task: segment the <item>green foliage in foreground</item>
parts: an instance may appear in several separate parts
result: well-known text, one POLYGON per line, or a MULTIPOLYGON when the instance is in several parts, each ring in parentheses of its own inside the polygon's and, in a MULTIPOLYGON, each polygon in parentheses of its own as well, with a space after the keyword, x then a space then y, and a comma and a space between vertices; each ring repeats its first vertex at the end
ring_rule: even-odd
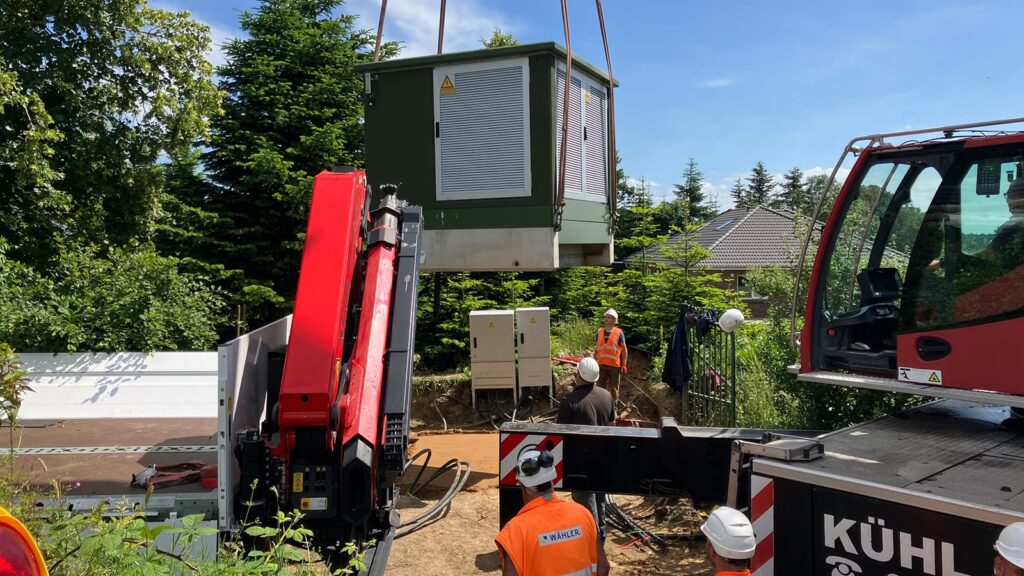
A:
POLYGON ((365 568, 362 550, 350 543, 341 552, 350 559, 345 566, 329 567, 320 560, 320 555, 311 547, 312 531, 302 526, 303 515, 297 511, 289 513, 279 512, 268 526, 245 522, 240 529, 246 538, 244 547, 240 535, 217 544, 217 550, 204 549, 204 540, 219 533, 216 528, 203 526, 203 515, 191 515, 181 518, 179 527, 147 522, 145 510, 133 509, 122 503, 102 503, 88 513, 70 511, 63 503, 67 495, 61 482, 53 482, 49 496, 56 505, 43 509, 35 506, 43 495, 31 485, 25 472, 16 467, 14 428, 23 393, 27 391, 24 368, 7 344, 0 344, 0 406, 10 437, 9 450, 0 457, 0 506, 24 522, 36 539, 52 576, 157 576, 187 574, 206 576, 266 575, 332 576, 353 574, 365 568), (158 549, 156 542, 161 537, 170 539, 170 548, 158 549))
POLYGON ((180 272, 177 260, 158 255, 149 244, 112 249, 104 257, 96 247, 77 246, 62 250, 54 267, 44 272, 8 257, 0 241, 0 339, 20 350, 58 351, 92 350, 96 351, 192 349, 205 349, 217 340, 216 323, 224 304, 220 293, 201 277, 180 272))

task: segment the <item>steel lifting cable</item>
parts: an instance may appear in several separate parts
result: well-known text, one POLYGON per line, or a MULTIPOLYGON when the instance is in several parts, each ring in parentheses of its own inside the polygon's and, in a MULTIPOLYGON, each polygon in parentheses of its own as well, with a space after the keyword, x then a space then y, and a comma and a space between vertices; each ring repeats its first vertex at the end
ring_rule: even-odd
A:
POLYGON ((614 94, 615 82, 612 67, 612 63, 603 12, 602 0, 595 0, 605 54, 609 88, 607 105, 608 109, 608 158, 609 172, 608 177, 610 217, 610 225, 614 226, 617 213, 617 150, 616 143, 614 94))
POLYGON ((569 108, 571 84, 572 54, 568 14, 567 0, 561 0, 562 17, 566 51, 565 80, 562 108, 562 118, 560 140, 558 184, 555 209, 556 213, 555 230, 559 231, 561 227, 562 215, 565 204, 566 169, 569 108))
POLYGON ((440 5, 440 11, 438 31, 438 41, 437 54, 442 54, 443 50, 443 39, 445 26, 446 4, 446 0, 441 0, 440 5))
POLYGON ((388 0, 382 0, 381 8, 378 25, 376 38, 373 57, 373 62, 378 62, 382 43, 383 30, 385 19, 385 15, 386 13, 388 0))

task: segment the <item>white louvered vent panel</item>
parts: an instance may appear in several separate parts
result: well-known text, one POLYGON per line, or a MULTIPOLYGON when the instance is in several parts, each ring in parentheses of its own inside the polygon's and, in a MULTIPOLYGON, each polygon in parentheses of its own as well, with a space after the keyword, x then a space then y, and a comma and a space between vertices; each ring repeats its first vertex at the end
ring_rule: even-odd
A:
POLYGON ((586 161, 585 188, 587 199, 604 201, 607 197, 608 180, 607 163, 608 154, 607 141, 607 124, 606 91, 601 85, 588 85, 590 100, 585 106, 586 126, 586 134, 585 149, 586 161))
MULTIPOLYGON (((566 196, 583 198, 583 133, 581 91, 582 85, 580 79, 573 76, 570 90, 569 115, 567 142, 566 173, 566 184, 565 188, 566 196)), ((560 68, 557 72, 557 98, 555 103, 556 123, 556 171, 556 183, 560 172, 561 150, 561 135, 563 112, 563 99, 565 83, 565 70, 560 68)))
POLYGON ((526 131, 526 111, 523 65, 516 65, 490 69, 461 71, 454 70, 451 74, 455 89, 455 94, 439 96, 441 183, 441 199, 483 197, 520 196, 528 194, 528 177, 526 131))

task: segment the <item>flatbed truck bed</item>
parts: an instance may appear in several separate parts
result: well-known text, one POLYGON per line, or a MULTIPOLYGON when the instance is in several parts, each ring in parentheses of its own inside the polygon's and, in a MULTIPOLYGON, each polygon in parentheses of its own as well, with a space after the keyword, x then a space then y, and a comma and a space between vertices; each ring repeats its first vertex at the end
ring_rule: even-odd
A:
POLYGON ((752 572, 757 576, 793 574, 878 574, 887 575, 924 574, 950 576, 991 574, 993 555, 992 545, 1004 524, 1024 520, 1024 419, 1014 417, 1006 407, 939 399, 891 416, 857 425, 822 436, 825 456, 808 462, 789 462, 756 456, 751 463, 751 515, 759 545, 752 572))

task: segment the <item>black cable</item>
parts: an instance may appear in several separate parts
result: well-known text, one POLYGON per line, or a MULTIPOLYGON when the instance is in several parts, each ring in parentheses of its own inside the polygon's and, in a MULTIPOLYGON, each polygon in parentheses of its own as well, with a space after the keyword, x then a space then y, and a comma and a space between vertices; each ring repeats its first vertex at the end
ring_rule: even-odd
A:
POLYGON ((472 470, 469 463, 453 459, 431 477, 431 480, 449 469, 455 469, 456 473, 452 484, 444 496, 423 514, 408 522, 402 524, 396 532, 394 539, 401 538, 418 530, 430 524, 439 519, 450 510, 451 503, 455 496, 462 490, 469 479, 472 470), (448 467, 451 462, 455 463, 454 467, 448 467))
POLYGON ((420 456, 425 454, 426 458, 412 484, 413 487, 415 487, 422 475, 426 470, 429 464, 432 454, 431 449, 425 448, 418 452, 408 460, 403 471, 407 470, 420 456))

